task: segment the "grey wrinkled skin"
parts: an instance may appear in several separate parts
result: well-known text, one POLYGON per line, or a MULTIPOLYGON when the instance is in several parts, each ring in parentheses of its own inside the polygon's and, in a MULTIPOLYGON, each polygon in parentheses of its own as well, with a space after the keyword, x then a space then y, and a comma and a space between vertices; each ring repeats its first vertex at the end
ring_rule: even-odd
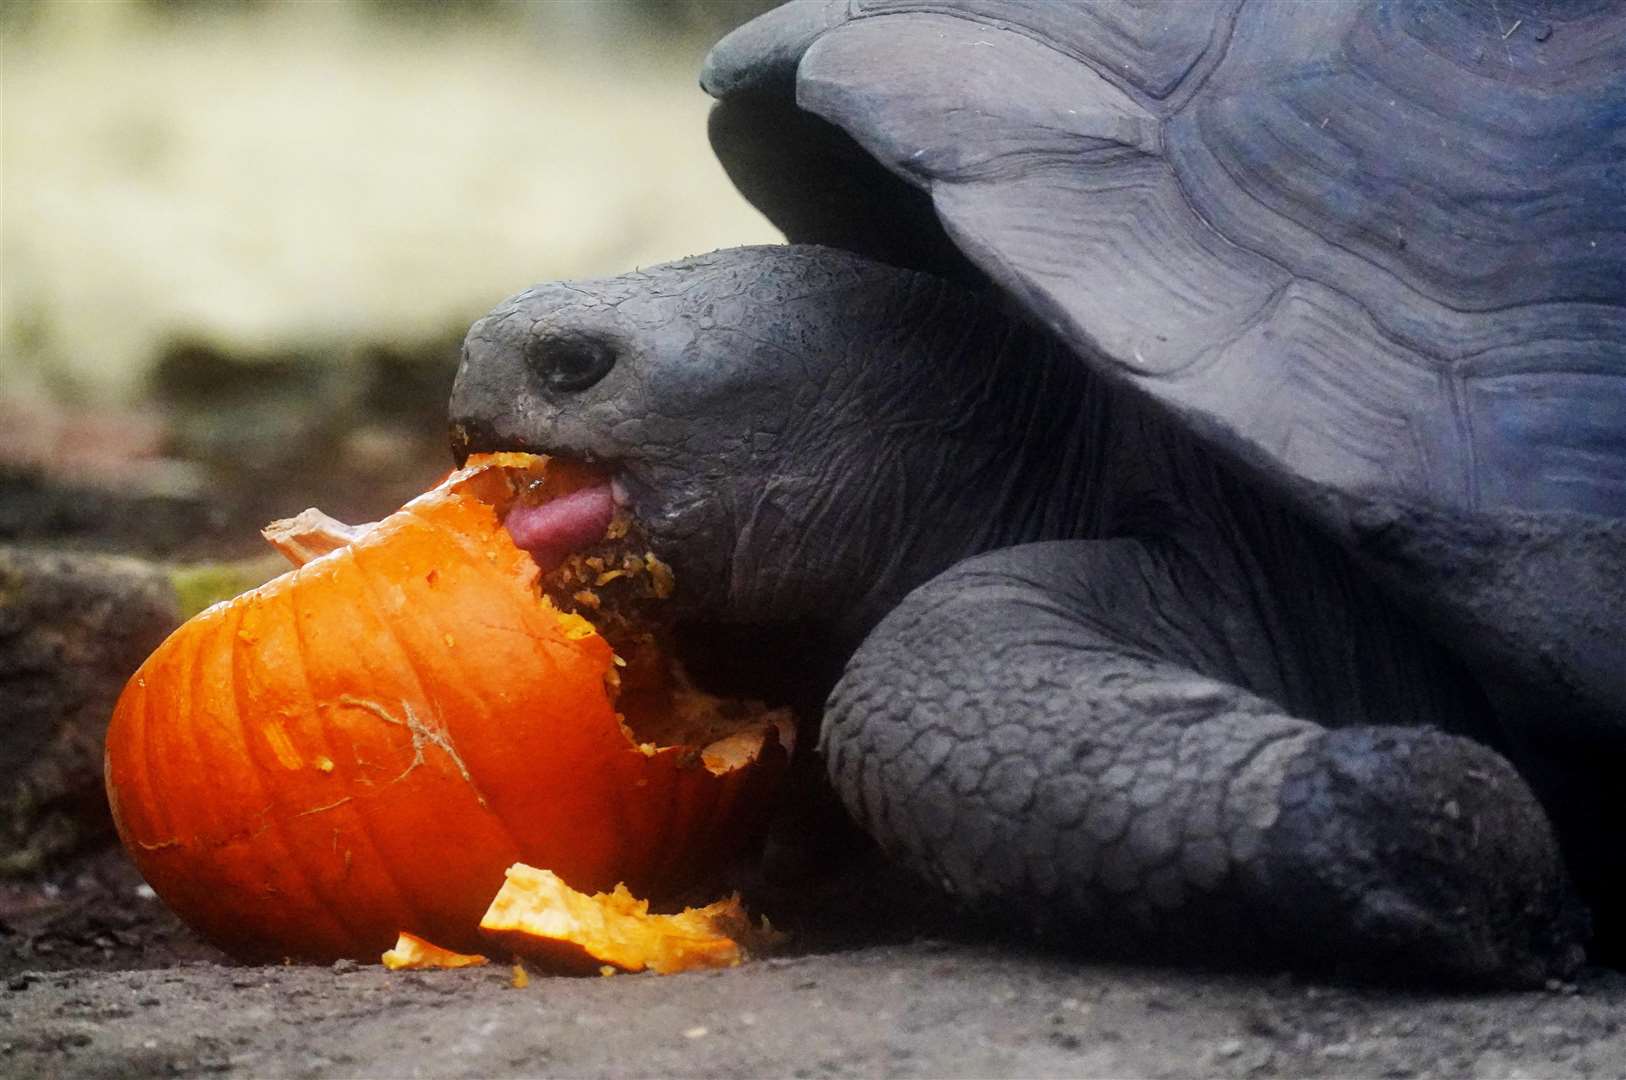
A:
POLYGON ((676 571, 686 615, 830 642, 850 661, 828 701, 822 746, 836 789, 860 824, 905 865, 965 904, 1073 947, 1105 953, 1330 967, 1379 975, 1528 984, 1574 968, 1584 928, 1547 815, 1515 769, 1484 690, 1327 535, 1131 391, 1110 384, 1003 305, 944 281, 828 248, 796 246, 729 250, 607 280, 539 286, 506 302, 471 329, 451 406, 457 452, 516 447, 602 462, 622 478, 637 514, 676 571))
POLYGON ((1378 721, 1419 722, 1394 701, 1353 726, 1330 729, 1240 686, 1221 658, 1176 655, 1197 642, 1176 629, 1176 649, 1125 647, 1125 637, 1159 627, 1194 597, 1168 549, 1131 540, 1024 546, 971 559, 913 593, 859 651, 831 699, 826 737, 832 774, 881 843, 971 906, 998 909, 1022 897, 1022 914, 1051 936, 1087 935, 1094 950, 1181 960, 1249 958, 1393 977, 1537 981, 1573 961, 1575 924, 1556 847, 1540 806, 1505 759, 1470 740, 1424 726, 1365 726, 1378 721))

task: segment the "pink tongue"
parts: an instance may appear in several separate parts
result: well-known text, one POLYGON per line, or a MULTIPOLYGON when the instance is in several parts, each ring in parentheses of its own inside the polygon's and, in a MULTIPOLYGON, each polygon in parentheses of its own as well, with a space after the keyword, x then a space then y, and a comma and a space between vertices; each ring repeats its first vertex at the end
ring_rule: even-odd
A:
POLYGON ((553 569, 570 553, 603 537, 612 520, 615 505, 610 485, 606 483, 568 494, 539 505, 519 505, 510 510, 504 524, 516 545, 529 552, 545 571, 553 569))

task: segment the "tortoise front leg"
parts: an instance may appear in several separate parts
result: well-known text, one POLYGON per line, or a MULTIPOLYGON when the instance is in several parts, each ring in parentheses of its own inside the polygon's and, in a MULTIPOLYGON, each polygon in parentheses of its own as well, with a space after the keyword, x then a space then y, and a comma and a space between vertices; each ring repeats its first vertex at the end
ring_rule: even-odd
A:
POLYGON ((1258 629, 1245 612, 1204 619, 1176 551, 1131 540, 1038 543, 970 559, 919 589, 879 625, 851 661, 828 706, 823 744, 833 781, 852 813, 896 858, 975 909, 1033 926, 1088 950, 1359 970, 1395 979, 1413 976, 1528 984, 1574 968, 1581 925, 1548 822, 1527 787, 1504 758, 1477 743, 1424 727, 1360 726, 1332 730, 1298 717, 1241 687, 1224 658, 1249 651, 1235 638, 1258 629))

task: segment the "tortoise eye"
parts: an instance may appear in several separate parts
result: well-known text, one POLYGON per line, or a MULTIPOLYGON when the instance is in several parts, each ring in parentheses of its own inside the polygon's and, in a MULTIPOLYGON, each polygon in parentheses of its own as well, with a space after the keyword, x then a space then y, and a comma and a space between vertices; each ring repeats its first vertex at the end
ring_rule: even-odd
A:
POLYGON ((596 338, 571 335, 567 337, 549 336, 534 341, 527 349, 527 359, 531 368, 550 389, 560 392, 575 392, 587 389, 602 379, 615 366, 616 354, 610 343, 596 338))

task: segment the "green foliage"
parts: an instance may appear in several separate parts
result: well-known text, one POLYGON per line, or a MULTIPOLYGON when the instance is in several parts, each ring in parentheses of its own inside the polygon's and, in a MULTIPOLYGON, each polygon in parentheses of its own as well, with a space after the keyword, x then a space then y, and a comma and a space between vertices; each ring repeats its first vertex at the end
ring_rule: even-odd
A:
POLYGON ((169 573, 176 594, 182 619, 188 619, 214 604, 231 599, 270 580, 289 569, 288 563, 279 556, 271 555, 258 558, 230 562, 200 563, 177 567, 169 573))

